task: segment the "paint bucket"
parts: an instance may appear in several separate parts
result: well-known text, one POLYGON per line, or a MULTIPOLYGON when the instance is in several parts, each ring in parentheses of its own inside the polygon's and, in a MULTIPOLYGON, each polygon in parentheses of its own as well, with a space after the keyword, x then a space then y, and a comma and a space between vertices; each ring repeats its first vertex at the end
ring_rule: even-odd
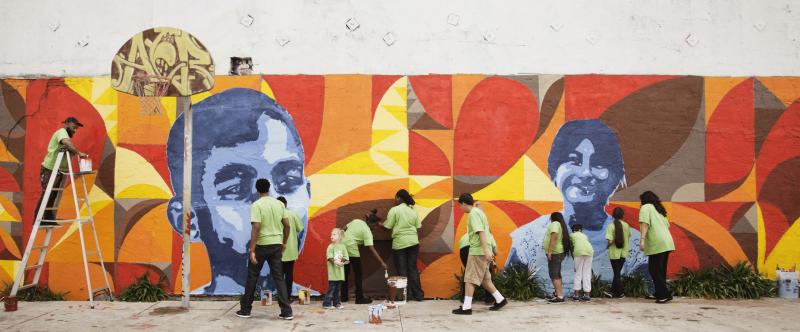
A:
POLYGON ((79 159, 79 171, 82 172, 91 172, 92 170, 92 160, 88 158, 83 158, 79 159))
POLYGON ((778 295, 780 298, 791 299, 798 299, 800 289, 800 285, 798 285, 798 273, 795 271, 785 271, 777 270, 776 274, 778 282, 778 295))
POLYGON ((5 309, 8 312, 17 311, 18 307, 18 305, 17 307, 18 301, 17 297, 7 296, 3 298, 5 309))
POLYGON ((392 276, 387 279, 388 289, 388 299, 391 301, 396 301, 397 291, 399 289, 404 289, 404 297, 403 302, 405 302, 405 290, 407 287, 407 278, 400 276, 392 276))

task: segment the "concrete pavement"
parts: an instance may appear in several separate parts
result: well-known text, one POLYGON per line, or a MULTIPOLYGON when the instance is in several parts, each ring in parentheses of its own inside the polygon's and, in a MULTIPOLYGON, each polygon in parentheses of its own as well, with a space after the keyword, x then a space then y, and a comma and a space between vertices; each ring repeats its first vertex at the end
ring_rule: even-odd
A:
POLYGON ((613 300, 599 299, 589 303, 546 304, 542 300, 527 302, 513 302, 499 312, 490 312, 484 304, 475 304, 473 316, 455 316, 449 312, 460 304, 447 300, 431 300, 420 303, 410 303, 398 309, 384 310, 384 322, 381 326, 364 323, 368 315, 368 305, 345 304, 345 309, 329 310, 322 309, 320 300, 309 306, 294 305, 294 321, 279 321, 277 305, 262 306, 256 301, 252 318, 244 319, 234 315, 239 303, 233 301, 193 301, 189 311, 181 311, 177 301, 165 301, 154 303, 98 302, 95 309, 89 309, 87 302, 21 302, 17 312, 0 312, 0 331, 89 331, 112 330, 195 331, 349 331, 373 330, 388 331, 489 331, 493 330, 514 331, 546 330, 551 331, 653 331, 705 331, 796 331, 799 325, 800 303, 796 300, 771 299, 731 301, 717 301, 677 298, 671 304, 658 305, 650 301, 635 299, 613 300))

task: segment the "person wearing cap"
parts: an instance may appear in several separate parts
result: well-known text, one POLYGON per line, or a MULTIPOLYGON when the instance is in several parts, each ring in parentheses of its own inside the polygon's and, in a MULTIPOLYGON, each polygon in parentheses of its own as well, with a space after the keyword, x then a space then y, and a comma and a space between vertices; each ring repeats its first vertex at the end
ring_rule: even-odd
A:
MULTIPOLYGON (((54 171, 57 154, 64 149, 68 150, 72 155, 76 155, 80 158, 88 158, 87 154, 80 152, 71 140, 71 137, 76 133, 78 128, 84 126, 74 117, 69 117, 63 121, 64 127, 57 130, 52 136, 48 144, 47 151, 41 166, 40 181, 43 190, 40 199, 37 204, 35 216, 38 216, 40 207, 45 194, 46 189, 52 173, 54 171)), ((59 196, 57 191, 51 191, 43 216, 44 221, 40 222, 40 226, 57 226, 58 224, 54 222, 56 215, 55 211, 50 210, 56 203, 57 197, 59 196)), ((54 188, 60 188, 63 184, 63 175, 58 173, 55 179, 54 188)), ((66 171, 68 160, 62 160, 59 171, 66 171)))

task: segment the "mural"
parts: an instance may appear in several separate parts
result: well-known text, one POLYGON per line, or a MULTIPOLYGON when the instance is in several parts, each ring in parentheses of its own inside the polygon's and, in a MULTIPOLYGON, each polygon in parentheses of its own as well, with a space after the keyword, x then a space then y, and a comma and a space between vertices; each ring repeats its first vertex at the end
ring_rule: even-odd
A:
MULTIPOLYGON (((467 75, 385 76, 350 75, 296 76, 217 76, 213 89, 191 96, 195 125, 193 177, 192 291, 207 294, 241 293, 249 226, 246 206, 253 198, 252 180, 258 177, 270 178, 276 195, 287 196, 290 208, 302 215, 307 231, 299 236, 304 248, 296 264, 295 283, 319 290, 326 288, 324 254, 330 231, 376 207, 384 216, 397 189, 406 188, 414 194, 422 221, 419 267, 427 296, 448 297, 457 291, 455 276, 461 268, 454 240, 466 231, 465 217, 451 200, 462 192, 473 192, 489 218, 500 252, 498 262, 526 264, 546 279, 539 246, 542 223, 550 212, 560 211, 587 227, 597 253, 605 253, 600 237, 614 207, 622 207, 631 226, 638 230, 638 194, 651 189, 661 196, 670 215, 677 251, 670 259, 669 272, 746 260, 770 276, 776 267, 800 263, 800 188, 800 77, 728 77, 579 75, 499 76, 467 75)), ((148 271, 153 279, 164 276, 173 292, 180 292, 180 220, 182 177, 182 120, 173 97, 162 98, 163 114, 141 115, 138 98, 111 89, 118 79, 114 76, 31 80, 0 79, 0 281, 11 282, 32 224, 33 212, 41 190, 37 177, 46 142, 65 117, 74 115, 87 125, 74 136, 77 145, 89 153, 97 170, 90 193, 104 257, 111 261, 108 272, 118 292, 148 271)), ((56 245, 47 257, 43 280, 72 299, 84 298, 83 283, 70 277, 82 273, 76 229, 63 226, 54 232, 56 245)), ((364 255, 366 292, 383 293, 382 273, 370 255, 364 255)), ((376 247, 385 258, 390 257, 388 233, 375 229, 376 247)), ((594 273, 609 275, 605 254, 595 255, 594 273)), ((627 273, 644 268, 643 257, 628 261, 627 273)), ((75 208, 63 203, 59 215, 70 216, 75 208)), ((101 278, 99 265, 90 269, 94 279, 101 278)))

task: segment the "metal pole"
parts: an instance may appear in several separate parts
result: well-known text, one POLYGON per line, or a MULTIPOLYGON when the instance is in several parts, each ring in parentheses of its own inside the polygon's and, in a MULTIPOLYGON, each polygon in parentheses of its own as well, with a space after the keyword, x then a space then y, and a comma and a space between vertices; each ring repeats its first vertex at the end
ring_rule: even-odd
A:
POLYGON ((191 229, 190 224, 191 218, 192 156, 192 120, 190 107, 191 103, 190 97, 183 96, 177 98, 177 104, 184 116, 184 152, 183 185, 183 207, 182 216, 184 219, 182 236, 183 240, 182 253, 182 291, 183 295, 181 303, 181 307, 189 309, 190 297, 190 235, 191 229))

